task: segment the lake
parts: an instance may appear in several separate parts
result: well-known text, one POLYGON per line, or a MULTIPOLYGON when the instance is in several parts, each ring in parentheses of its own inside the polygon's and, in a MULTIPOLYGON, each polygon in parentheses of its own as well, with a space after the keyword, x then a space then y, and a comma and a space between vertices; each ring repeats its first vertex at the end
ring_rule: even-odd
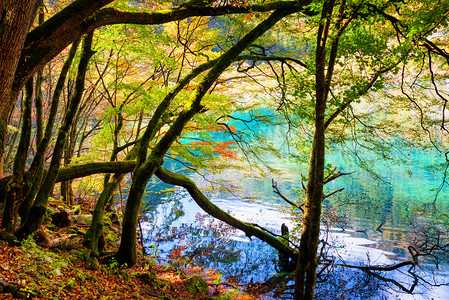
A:
MULTIPOLYGON (((422 211, 434 210, 447 212, 449 207, 449 189, 443 183, 443 172, 431 167, 445 160, 434 150, 424 150, 400 148, 397 153, 405 163, 397 164, 383 160, 367 151, 359 151, 354 157, 353 146, 340 145, 329 148, 326 161, 341 172, 354 172, 326 184, 326 194, 345 188, 323 201, 324 215, 321 238, 328 255, 335 263, 357 265, 381 265, 392 264, 412 259, 407 247, 419 244, 421 239, 432 230, 429 219, 422 211), (361 162, 368 164, 361 167, 361 162)), ((153 178, 149 185, 145 203, 146 214, 143 228, 147 252, 161 260, 183 267, 196 266, 219 270, 225 279, 240 284, 264 281, 274 275, 277 269, 277 254, 271 247, 256 239, 252 239, 205 214, 192 200, 186 191, 178 188, 169 193, 153 193, 170 187, 153 178)), ((293 192, 300 184, 301 174, 307 174, 307 165, 294 163, 284 151, 285 158, 266 155, 263 160, 281 172, 252 177, 252 171, 232 168, 223 170, 218 174, 199 174, 184 170, 206 193, 217 206, 243 221, 255 223, 279 235, 282 222, 295 232, 300 224, 297 214, 273 191, 272 180, 276 181, 281 192, 292 201, 300 196, 293 192)), ((449 283, 449 263, 444 253, 435 258, 423 260, 413 274, 408 273, 408 267, 370 277, 359 271, 335 266, 326 270, 324 280, 317 282, 317 299, 399 299, 449 299, 449 287, 440 284, 449 283), (424 277, 428 284, 421 283, 413 287, 416 277, 424 277), (413 288, 413 294, 408 293, 404 290, 413 288), (378 276, 384 276, 388 281, 380 280, 378 276)), ((282 127, 263 126, 257 130, 276 142, 285 133, 282 127)), ((172 161, 166 159, 165 168, 177 171, 183 167, 172 161)), ((288 293, 281 296, 270 295, 274 298, 292 299, 288 293)), ((441 238, 447 238, 447 233, 443 232, 441 238)))

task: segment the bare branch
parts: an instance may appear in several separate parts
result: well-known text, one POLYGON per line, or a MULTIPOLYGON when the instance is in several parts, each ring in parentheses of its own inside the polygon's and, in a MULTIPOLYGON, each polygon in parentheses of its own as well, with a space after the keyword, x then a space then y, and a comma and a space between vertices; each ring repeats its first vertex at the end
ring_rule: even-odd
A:
POLYGON ((327 195, 323 195, 323 199, 321 200, 323 200, 335 194, 344 190, 344 188, 341 188, 327 195))
POLYGON ((281 197, 284 201, 293 206, 301 210, 302 213, 304 213, 304 209, 301 207, 305 204, 297 205, 291 201, 287 198, 280 192, 278 188, 277 183, 273 178, 272 180, 272 185, 274 193, 275 193, 281 197))
POLYGON ((338 171, 337 173, 333 174, 331 174, 324 179, 324 184, 326 184, 342 176, 349 175, 353 173, 355 173, 353 172, 355 171, 346 173, 338 171))

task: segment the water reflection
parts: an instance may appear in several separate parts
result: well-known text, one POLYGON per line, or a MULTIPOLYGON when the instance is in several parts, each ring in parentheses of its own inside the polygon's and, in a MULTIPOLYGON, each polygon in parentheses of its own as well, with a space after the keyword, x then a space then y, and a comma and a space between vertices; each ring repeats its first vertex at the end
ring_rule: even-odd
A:
MULTIPOLYGON (((393 264, 411 259, 410 244, 424 253, 435 243, 435 232, 426 217, 419 218, 418 211, 433 201, 442 178, 431 166, 438 163, 436 153, 402 148, 402 152, 413 165, 406 167, 384 162, 369 153, 360 153, 380 179, 375 181, 370 173, 364 172, 343 148, 330 150, 326 160, 342 172, 356 172, 331 182, 326 187, 326 194, 344 188, 342 192, 325 199, 322 238, 326 243, 328 256, 336 264, 367 265, 393 264)), ((239 283, 261 282, 276 274, 277 254, 270 247, 256 239, 250 240, 241 233, 203 213, 183 190, 178 189, 170 195, 155 195, 150 193, 146 200, 147 212, 144 227, 147 250, 156 257, 182 267, 199 265, 208 268, 218 268, 226 279, 239 283)), ((431 299, 449 299, 449 288, 445 286, 430 287, 449 282, 449 258, 443 254, 449 250, 446 231, 439 236, 442 243, 440 255, 420 260, 420 265, 409 272, 408 267, 389 272, 377 272, 372 274, 336 265, 323 269, 317 288, 317 299, 431 299), (417 278, 428 283, 414 287, 417 278), (414 295, 410 296, 406 291, 413 288, 414 295)), ((280 233, 281 224, 285 223, 294 231, 300 224, 298 216, 290 213, 290 207, 272 192, 271 178, 275 179, 284 195, 293 200, 299 197, 294 191, 300 184, 301 174, 306 174, 306 166, 270 156, 263 158, 274 167, 279 166, 281 172, 260 178, 248 176, 249 172, 230 168, 218 174, 206 174, 208 181, 201 176, 190 172, 189 176, 201 187, 208 189, 211 181, 217 182, 225 179, 234 193, 221 189, 210 191, 209 196, 216 205, 243 221, 256 223, 276 233, 280 233)), ((438 195, 435 208, 439 211, 447 211, 449 207, 449 192, 446 187, 438 195)), ((152 178, 153 191, 169 188, 152 178)), ((266 135, 275 140, 278 135, 266 128, 262 128, 266 135)), ((167 160, 164 166, 168 169, 175 170, 180 167, 167 160)), ((277 299, 281 295, 271 295, 277 299)), ((283 297, 289 297, 288 291, 283 297)))
MULTIPOLYGON (((225 279, 240 284, 265 281, 277 272, 277 255, 271 247, 256 239, 250 240, 240 232, 217 220, 203 213, 184 191, 179 189, 172 194, 162 197, 162 203, 148 212, 144 228, 147 248, 151 254, 165 262, 169 262, 180 267, 200 266, 204 268, 217 268, 223 275, 225 279)), ((367 265, 386 265, 396 263, 410 257, 407 248, 413 233, 405 228, 401 230, 385 227, 383 231, 370 229, 359 230, 358 228, 367 228, 369 223, 360 220, 347 226, 345 230, 334 228, 323 228, 322 239, 326 241, 328 257, 333 257, 333 264, 367 265)), ((415 278, 407 273, 408 267, 392 272, 376 272, 376 276, 354 269, 349 269, 339 266, 334 266, 322 272, 317 287, 318 299, 367 299, 373 295, 380 295, 393 299, 400 295, 401 299, 408 295, 393 283, 377 278, 381 276, 399 282, 410 290, 415 278)), ((296 222, 291 215, 279 212, 278 207, 235 198, 227 199, 213 198, 215 204, 244 221, 258 223, 271 231, 279 233, 281 224, 286 223, 291 229, 296 222)), ((414 292, 423 293, 426 299, 432 295, 439 299, 444 295, 449 296, 448 287, 432 288, 421 286, 415 288, 414 292)), ((440 266, 442 273, 432 278, 443 282, 447 281, 447 265, 447 261, 440 266)), ((434 269, 433 265, 428 264, 428 269, 417 269, 417 276, 427 278, 434 269)), ((272 297, 289 299, 289 290, 282 297, 278 294, 272 297)), ((421 299, 415 295, 413 299, 421 299)))

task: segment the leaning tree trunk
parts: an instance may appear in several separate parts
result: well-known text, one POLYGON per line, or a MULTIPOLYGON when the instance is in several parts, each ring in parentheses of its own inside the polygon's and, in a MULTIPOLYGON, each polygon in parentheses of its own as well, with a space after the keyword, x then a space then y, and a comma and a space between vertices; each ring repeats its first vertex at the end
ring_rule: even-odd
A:
POLYGON ((13 82, 22 50, 24 46, 25 39, 32 23, 37 13, 40 0, 2 0, 0 3, 0 95, 0 178, 3 177, 3 161, 7 128, 7 121, 12 108, 14 99, 13 86, 13 82))
POLYGON ((138 157, 138 165, 135 170, 134 175, 125 210, 120 247, 115 255, 116 260, 120 263, 132 266, 137 262, 137 253, 136 249, 137 235, 136 230, 138 217, 140 212, 140 203, 147 183, 162 162, 164 156, 172 144, 181 133, 185 125, 198 113, 202 110, 201 100, 215 81, 216 81, 221 74, 233 61, 239 54, 284 17, 297 11, 296 9, 278 9, 272 13, 269 17, 254 28, 226 52, 220 58, 213 68, 207 74, 192 96, 192 105, 186 110, 182 111, 173 124, 159 142, 153 149, 148 159, 145 160, 148 142, 142 142, 138 157))
POLYGON ((265 231, 258 228, 253 224, 240 221, 222 210, 210 201, 201 191, 191 179, 185 176, 174 173, 167 170, 162 167, 160 167, 155 173, 157 177, 166 183, 184 187, 189 193, 194 200, 205 212, 235 228, 241 230, 250 238, 254 236, 268 244, 277 250, 283 257, 295 259, 295 251, 289 247, 285 240, 277 238, 265 231))

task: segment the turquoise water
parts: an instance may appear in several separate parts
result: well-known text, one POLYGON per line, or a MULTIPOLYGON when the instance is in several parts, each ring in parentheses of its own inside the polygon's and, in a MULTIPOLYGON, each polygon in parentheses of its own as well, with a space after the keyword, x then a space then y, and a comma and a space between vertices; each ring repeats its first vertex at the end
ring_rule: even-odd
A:
MULTIPOLYGON (((446 161, 435 149, 423 150, 403 147, 389 155, 396 158, 390 162, 367 151, 359 151, 357 158, 352 152, 350 144, 345 146, 339 145, 329 150, 325 161, 342 172, 353 173, 340 177, 326 185, 327 194, 339 189, 345 189, 323 201, 324 215, 332 218, 323 221, 322 238, 329 246, 325 249, 336 262, 379 265, 395 263, 411 259, 407 246, 414 245, 424 234, 415 228, 429 226, 428 219, 422 211, 449 211, 449 189, 443 182, 444 178, 443 169, 433 167, 446 161), (360 168, 360 162, 368 163, 360 168)), ((185 191, 178 189, 173 193, 166 195, 148 193, 146 201, 147 210, 145 227, 147 251, 161 259, 183 266, 200 265, 206 268, 218 268, 228 280, 233 280, 237 283, 260 282, 275 274, 277 255, 270 247, 257 240, 250 240, 241 233, 212 218, 200 210, 185 191), (173 249, 182 249, 181 259, 172 257, 173 249)), ((307 174, 307 157, 298 163, 290 157, 285 149, 280 157, 265 155, 262 160, 279 171, 261 175, 254 169, 226 169, 217 174, 207 173, 198 174, 185 170, 183 171, 202 188, 216 205, 244 221, 256 223, 273 232, 279 233, 281 224, 285 223, 292 229, 301 225, 298 217, 283 200, 272 191, 272 180, 276 181, 281 192, 291 200, 298 200, 303 196, 296 192, 301 185, 301 174, 307 174)), ((328 299, 335 288, 351 291, 340 298, 361 299, 431 299, 449 299, 449 289, 444 286, 436 288, 426 284, 415 288, 413 296, 404 292, 396 285, 370 280, 378 283, 358 287, 364 275, 352 270, 339 271, 337 267, 333 273, 328 275, 335 286, 323 281, 317 285, 323 299, 328 299), (341 280, 349 273, 351 279, 341 280)), ((430 261, 423 261, 418 275, 438 282, 449 282, 447 275, 449 269, 447 256, 442 255, 437 274, 430 261)), ((259 128, 252 128, 253 132, 262 133, 273 143, 285 147, 282 138, 285 134, 284 127, 263 125, 259 128)), ((413 286, 413 277, 403 269, 385 275, 409 287, 413 286)), ((154 179, 150 182, 151 190, 161 190, 168 187, 154 179)), ((183 167, 167 159, 165 168, 179 171, 183 167)), ((218 140, 227 140, 224 136, 217 136, 218 140)))

